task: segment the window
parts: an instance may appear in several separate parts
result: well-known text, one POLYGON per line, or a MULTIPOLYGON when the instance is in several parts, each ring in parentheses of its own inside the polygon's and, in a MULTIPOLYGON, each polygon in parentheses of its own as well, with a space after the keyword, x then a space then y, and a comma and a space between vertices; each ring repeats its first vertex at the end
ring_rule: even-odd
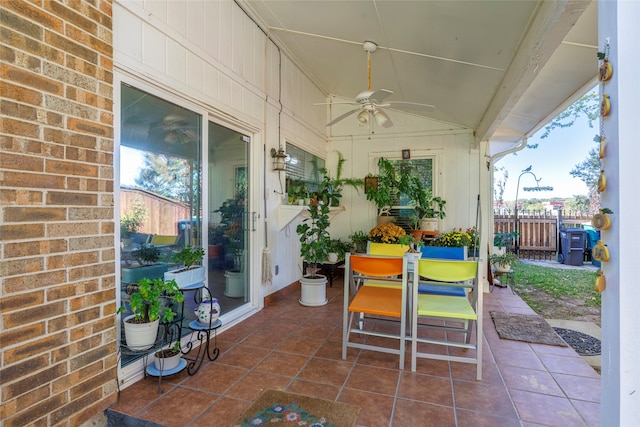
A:
POLYGON ((325 160, 318 157, 287 142, 286 148, 287 156, 286 185, 285 190, 289 199, 289 203, 294 203, 297 199, 307 197, 306 193, 312 192, 316 190, 323 177, 323 170, 325 167, 325 160))
MULTIPOLYGON (((398 177, 403 173, 407 172, 412 176, 417 176, 425 187, 433 194, 433 158, 425 158, 423 159, 399 160, 390 160, 398 177)), ((406 194, 398 194, 394 205, 389 214, 396 217, 396 223, 400 226, 406 229, 413 229, 412 218, 414 212, 412 200, 406 194)))

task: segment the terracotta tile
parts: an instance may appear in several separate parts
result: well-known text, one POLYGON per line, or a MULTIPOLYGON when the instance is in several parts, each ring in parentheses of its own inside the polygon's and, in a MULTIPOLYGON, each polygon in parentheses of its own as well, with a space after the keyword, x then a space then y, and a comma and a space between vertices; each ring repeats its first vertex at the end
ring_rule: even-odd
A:
MULTIPOLYGON (((439 360, 418 358, 416 362, 416 372, 419 373, 436 376, 450 378, 451 375, 450 362, 446 361, 439 360)), ((410 368, 410 363, 405 368, 410 368)))
POLYGON ((397 397, 401 397, 412 400, 438 404, 448 406, 453 406, 453 392, 450 378, 437 377, 415 373, 403 372, 401 376, 400 385, 397 397))
POLYGON ((270 389, 283 390, 289 385, 291 378, 258 372, 251 372, 244 377, 225 394, 225 396, 232 397, 239 399, 253 401, 265 390, 270 389))
POLYGON ((564 393, 553 378, 548 372, 517 367, 512 367, 506 366, 502 368, 502 374, 506 384, 509 389, 515 389, 532 392, 557 396, 564 397, 564 393))
POLYGON ((330 384, 338 386, 342 386, 351 371, 353 367, 353 363, 348 362, 317 358, 312 358, 299 375, 300 379, 322 383, 330 384))
POLYGON ((121 391, 120 395, 116 404, 113 405, 111 409, 129 415, 133 415, 148 405, 161 397, 157 390, 158 383, 156 379, 150 377, 139 381, 125 389, 121 391))
MULTIPOLYGON (((342 360, 342 342, 332 341, 326 341, 319 349, 315 356, 329 359, 342 360)), ((360 352, 360 350, 355 348, 347 348, 347 358, 344 360, 350 361, 354 361, 357 356, 360 352)))
POLYGON ((535 344, 531 343, 530 346, 536 353, 541 354, 550 354, 570 357, 574 357, 578 356, 574 349, 568 346, 566 347, 557 346, 553 345, 535 344))
POLYGON ((552 374, 565 394, 571 399, 594 402, 600 402, 601 381, 600 378, 594 378, 580 377, 578 376, 554 373, 552 374))
POLYGON ((250 406, 252 402, 222 397, 203 413, 195 419, 193 425, 196 426, 229 426, 250 406))
POLYGON ((396 394, 400 372, 396 370, 360 365, 356 365, 353 369, 346 382, 345 386, 349 388, 362 390, 394 396, 396 394))
POLYGON ((389 427, 394 403, 394 397, 388 396, 356 390, 348 389, 344 389, 337 401, 347 403, 361 408, 356 424, 357 426, 378 427, 389 427))
POLYGON ((539 357, 543 364, 550 372, 567 374, 587 377, 596 378, 600 378, 599 374, 579 356, 574 357, 556 356, 557 355, 540 354, 539 357))
POLYGON ((216 360, 216 362, 249 369, 253 367, 265 358, 265 356, 271 351, 268 349, 240 344, 221 354, 216 360))
MULTIPOLYGON (((453 379, 466 381, 477 382, 477 369, 476 364, 457 362, 451 362, 451 376, 453 379)), ((482 372, 482 377, 481 382, 486 385, 494 385, 503 386, 503 380, 494 361, 485 356, 482 362, 483 367, 482 372)))
POLYGON ((404 426, 421 426, 425 425, 440 426, 456 426, 454 411, 453 407, 441 406, 422 402, 418 402, 399 398, 396 404, 393 419, 393 425, 404 426))
POLYGON ((164 394, 162 398, 158 400, 137 415, 139 417, 169 427, 181 427, 187 425, 210 406, 219 396, 217 395, 195 390, 180 387, 176 387, 164 394))
POLYGON ((600 404, 598 403, 582 401, 575 400, 571 400, 571 402, 588 427, 598 427, 602 425, 600 421, 600 404))
POLYGON ((335 400, 340 390, 340 387, 327 384, 320 384, 320 383, 303 380, 296 380, 288 387, 287 391, 324 399, 329 400, 335 400))
POLYGON ((566 399, 558 397, 516 390, 512 390, 511 395, 514 403, 522 420, 545 425, 550 425, 566 427, 577 426, 584 426, 582 419, 571 403, 566 399))
POLYGON ((202 367, 198 373, 184 381, 183 386, 195 389, 203 390, 214 393, 223 394, 239 381, 243 377, 248 373, 247 369, 214 363, 202 367))
POLYGON ((241 344, 250 346, 263 348, 268 349, 273 349, 279 346, 285 338, 279 335, 269 334, 264 334, 259 330, 258 330, 241 342, 243 343, 241 344))
POLYGON ((486 385, 480 382, 468 382, 453 380, 454 399, 456 408, 466 409, 507 418, 517 418, 515 410, 505 387, 492 385, 486 385))
POLYGON ((521 425, 519 420, 516 418, 506 418, 484 413, 480 413, 462 409, 456 409, 456 414, 458 422, 457 427, 518 427, 521 425))
POLYGON ((255 367, 255 371, 259 371, 269 373, 290 377, 294 377, 299 373, 302 368, 308 361, 308 357, 294 354, 274 351, 266 358, 255 367))
POLYGON ((508 366, 520 367, 541 370, 545 370, 544 366, 538 357, 538 355, 529 349, 529 351, 509 350, 503 350, 496 352, 494 350, 494 355, 496 362, 499 367, 508 366))
POLYGON ((325 341, 319 338, 311 338, 293 335, 285 339, 276 349, 280 351, 306 355, 311 355, 315 354, 325 341))

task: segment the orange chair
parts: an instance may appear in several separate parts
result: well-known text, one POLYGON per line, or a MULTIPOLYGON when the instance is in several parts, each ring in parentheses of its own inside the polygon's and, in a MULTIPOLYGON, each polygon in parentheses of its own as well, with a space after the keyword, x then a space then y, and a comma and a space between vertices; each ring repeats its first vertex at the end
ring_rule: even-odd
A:
POLYGON ((400 355, 399 368, 404 369, 406 336, 407 278, 407 258, 364 255, 354 255, 347 253, 345 259, 342 359, 346 359, 348 347, 400 355), (391 348, 372 343, 368 337, 390 338, 399 340, 399 348, 391 348), (383 282, 399 285, 394 287, 370 286, 357 286, 356 280, 373 280, 379 283, 383 282), (393 329, 399 328, 397 333, 375 329, 377 324, 391 324, 393 329), (360 319, 355 319, 356 314, 368 315, 366 329, 360 319), (366 336, 367 340, 350 341, 350 337, 354 334, 366 336))

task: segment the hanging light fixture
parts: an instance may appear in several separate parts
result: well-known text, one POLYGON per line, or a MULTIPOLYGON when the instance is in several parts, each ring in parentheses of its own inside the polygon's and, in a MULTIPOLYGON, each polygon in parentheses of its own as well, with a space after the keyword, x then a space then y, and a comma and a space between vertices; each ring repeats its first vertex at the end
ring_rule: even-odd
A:
POLYGON ((380 109, 375 109, 374 113, 373 114, 375 120, 378 125, 386 128, 392 126, 392 121, 391 123, 390 119, 386 113, 380 109))
POLYGON ((357 119, 360 125, 364 125, 368 124, 369 120, 369 111, 365 109, 364 109, 357 115, 357 119))
POLYGON ((273 171, 286 171, 286 163, 287 155, 282 147, 277 150, 271 147, 271 155, 273 159, 273 171))

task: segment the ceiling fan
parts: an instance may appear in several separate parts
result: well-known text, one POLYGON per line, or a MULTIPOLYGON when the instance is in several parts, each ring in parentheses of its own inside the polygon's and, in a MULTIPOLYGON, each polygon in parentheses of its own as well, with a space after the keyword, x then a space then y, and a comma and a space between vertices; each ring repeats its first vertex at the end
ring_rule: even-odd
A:
MULTIPOLYGON (((331 126, 352 115, 358 112, 357 117, 359 123, 363 125, 370 124, 373 119, 380 126, 387 128, 393 126, 393 123, 382 107, 388 107, 394 104, 402 104, 431 109, 436 108, 432 105, 400 101, 382 102, 394 92, 386 89, 371 90, 371 54, 377 50, 377 45, 373 42, 365 41, 362 46, 367 53, 367 79, 368 83, 367 90, 359 93, 352 102, 335 102, 332 104, 347 104, 360 106, 357 108, 349 111, 339 116, 325 126, 331 126)), ((322 103, 317 105, 327 105, 327 103, 322 103)))

